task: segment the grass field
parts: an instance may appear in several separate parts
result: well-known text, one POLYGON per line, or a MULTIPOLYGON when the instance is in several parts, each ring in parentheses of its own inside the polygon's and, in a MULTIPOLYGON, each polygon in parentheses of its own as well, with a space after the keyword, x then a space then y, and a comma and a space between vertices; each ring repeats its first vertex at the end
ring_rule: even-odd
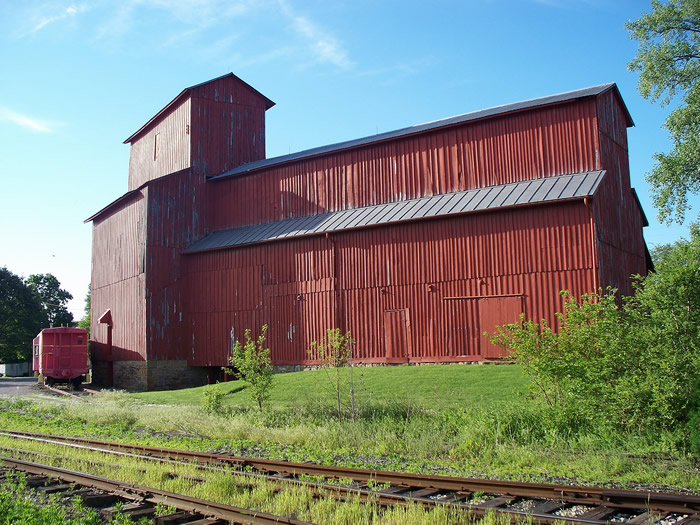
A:
MULTIPOLYGON (((689 454, 684 430, 660 434, 600 427, 567 413, 553 412, 528 394, 528 382, 517 365, 429 365, 355 368, 357 419, 338 421, 335 405, 335 392, 323 369, 278 375, 268 408, 261 412, 250 398, 245 382, 235 381, 213 386, 162 392, 133 393, 109 392, 89 402, 46 400, 40 402, 8 401, 0 403, 0 428, 87 435, 180 448, 226 451, 237 454, 342 465, 467 476, 634 487, 641 485, 673 490, 686 489, 700 493, 699 461, 689 454), (212 391, 217 392, 218 404, 208 406, 212 391)), ((342 402, 350 404, 346 390, 342 402)))
MULTIPOLYGON (((357 393, 365 401, 377 404, 400 402, 437 410, 458 408, 467 405, 485 405, 510 401, 514 398, 520 398, 526 394, 528 382, 517 366, 493 365, 454 365, 441 365, 376 367, 356 367, 353 372, 357 393)), ((271 403, 275 409, 298 406, 305 403, 316 402, 321 398, 332 399, 335 393, 324 370, 311 370, 302 372, 281 374, 276 375, 276 385, 272 392, 271 403)), ((201 405, 205 388, 200 387, 173 391, 148 392, 133 394, 133 398, 147 403, 166 404, 201 405)), ((247 393, 245 383, 240 380, 220 384, 227 405, 254 406, 247 393)))

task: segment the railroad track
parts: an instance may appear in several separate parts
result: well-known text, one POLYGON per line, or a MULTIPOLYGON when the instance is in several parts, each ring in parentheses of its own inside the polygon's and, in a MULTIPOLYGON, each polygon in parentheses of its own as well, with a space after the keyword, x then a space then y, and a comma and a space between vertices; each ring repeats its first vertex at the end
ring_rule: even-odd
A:
POLYGON ((155 517, 156 506, 160 504, 167 508, 176 508, 176 512, 160 516, 155 519, 156 524, 176 523, 194 525, 211 525, 225 523, 264 525, 279 524, 301 525, 305 522, 203 500, 168 492, 61 468, 4 457, 0 457, 4 467, 33 475, 27 480, 29 486, 34 487, 45 493, 52 493, 69 491, 71 495, 80 495, 85 506, 102 507, 101 515, 107 519, 120 510, 134 519, 155 517), (116 507, 115 502, 130 502, 116 507))
POLYGON ((117 454, 127 454, 161 461, 184 462, 210 468, 232 468, 242 475, 257 476, 309 486, 320 494, 332 494, 340 499, 361 498, 376 501, 383 505, 405 505, 411 502, 419 502, 425 506, 452 505, 468 510, 476 518, 491 512, 505 514, 514 519, 530 517, 535 523, 606 523, 611 521, 634 524, 663 522, 681 525, 700 525, 700 497, 685 494, 610 489, 606 488, 528 483, 405 473, 327 466, 310 463, 297 463, 136 445, 81 438, 12 431, 0 431, 1 435, 117 454), (311 478, 319 481, 305 481, 311 478))

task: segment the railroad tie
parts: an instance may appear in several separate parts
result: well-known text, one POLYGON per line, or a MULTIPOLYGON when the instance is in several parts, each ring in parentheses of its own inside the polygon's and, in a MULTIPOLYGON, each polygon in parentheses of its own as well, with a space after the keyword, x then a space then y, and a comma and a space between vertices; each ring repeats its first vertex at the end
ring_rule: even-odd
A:
POLYGON ((193 522, 190 520, 197 520, 202 518, 202 516, 198 514, 194 514, 188 511, 179 511, 167 515, 155 517, 154 521, 155 525, 166 525, 184 523, 190 524, 193 522))
POLYGON ((546 515, 559 510, 567 504, 563 502, 551 500, 542 502, 534 506, 530 511, 534 514, 546 515))
POLYGON ((619 512, 619 509, 612 508, 604 506, 600 506, 587 511, 578 517, 583 520, 600 521, 606 521, 608 517, 609 517, 619 512))
POLYGON ((102 509, 101 513, 104 519, 109 520, 120 510, 122 513, 127 515, 134 520, 138 521, 141 517, 150 517, 154 515, 156 511, 155 507, 153 505, 146 503, 130 503, 128 504, 122 505, 120 509, 114 506, 108 508, 102 509))
POLYGON ((496 497, 478 504, 473 506, 477 508, 492 509, 499 508, 509 504, 514 501, 515 498, 510 496, 504 496, 500 497, 496 497))
POLYGON ((48 494, 60 492, 64 492, 71 489, 74 486, 70 484, 55 484, 51 485, 41 486, 36 487, 36 490, 48 494))

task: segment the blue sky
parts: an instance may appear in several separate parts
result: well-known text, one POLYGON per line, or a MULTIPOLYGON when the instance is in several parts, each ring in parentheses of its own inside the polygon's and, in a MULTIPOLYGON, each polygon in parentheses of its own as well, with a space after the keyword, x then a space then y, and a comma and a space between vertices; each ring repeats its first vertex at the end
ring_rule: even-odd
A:
MULTIPOLYGON (((126 191, 129 148, 121 143, 185 88, 232 71, 278 104, 267 112, 267 157, 271 157, 503 104, 609 82, 616 82, 637 126, 628 130, 632 179, 651 224, 644 233, 650 247, 688 235, 688 225, 660 226, 643 176, 652 167, 652 153, 671 147, 662 125, 668 111, 641 98, 636 90, 637 74, 628 72, 626 65, 636 53, 636 42, 630 40, 623 24, 651 9, 647 0, 465 0, 461 1, 325 0, 146 0, 47 2, 0 0, 0 150, 2 165, 0 265, 20 275, 52 272, 75 297, 69 307, 79 319, 91 273, 91 226, 82 221, 126 191)), ((696 217, 700 202, 696 196, 690 216, 696 217)))

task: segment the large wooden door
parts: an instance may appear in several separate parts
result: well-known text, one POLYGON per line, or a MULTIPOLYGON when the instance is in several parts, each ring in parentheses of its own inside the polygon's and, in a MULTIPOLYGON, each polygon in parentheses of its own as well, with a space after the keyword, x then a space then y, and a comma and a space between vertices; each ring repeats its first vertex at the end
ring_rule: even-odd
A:
POLYGON ((501 325, 514 323, 519 321, 519 317, 522 312, 522 297, 519 296, 515 297, 492 297, 479 299, 479 330, 481 339, 480 346, 481 355, 485 358, 498 358, 507 355, 507 352, 502 348, 491 343, 488 336, 483 333, 493 334, 496 330, 496 327, 501 325))
POLYGON ((386 363, 395 363, 408 362, 411 355, 410 340, 410 330, 408 309, 397 309, 395 310, 385 310, 384 315, 384 338, 386 353, 386 363))

